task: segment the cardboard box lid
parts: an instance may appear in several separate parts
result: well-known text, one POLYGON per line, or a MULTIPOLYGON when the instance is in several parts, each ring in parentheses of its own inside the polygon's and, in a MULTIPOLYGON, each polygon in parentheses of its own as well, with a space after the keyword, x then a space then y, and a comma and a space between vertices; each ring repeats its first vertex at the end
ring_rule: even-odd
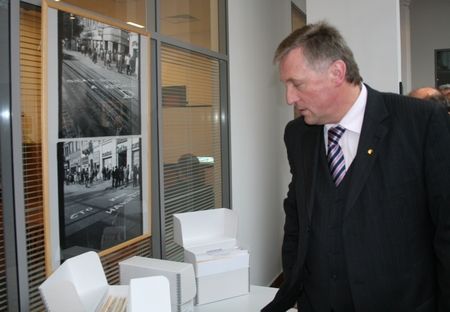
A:
POLYGON ((98 306, 107 293, 109 288, 98 254, 91 251, 66 260, 51 276, 38 287, 48 310, 56 310, 67 307, 70 303, 71 311, 94 311, 98 306))
POLYGON ((236 213, 228 208, 218 208, 214 209, 176 214, 173 215, 174 223, 174 242, 186 249, 207 245, 214 245, 219 247, 222 245, 230 246, 231 245, 236 245, 237 228, 238 222, 236 213))
MULTIPOLYGON (((192 270, 192 265, 188 263, 160 259, 138 256, 134 256, 129 258, 128 258, 119 262, 119 267, 126 266, 138 267, 143 268, 149 269, 150 271, 154 271, 158 272, 163 271, 169 273, 178 273, 180 274, 184 272, 192 270)), ((160 274, 154 274, 157 275, 162 275, 160 274)))

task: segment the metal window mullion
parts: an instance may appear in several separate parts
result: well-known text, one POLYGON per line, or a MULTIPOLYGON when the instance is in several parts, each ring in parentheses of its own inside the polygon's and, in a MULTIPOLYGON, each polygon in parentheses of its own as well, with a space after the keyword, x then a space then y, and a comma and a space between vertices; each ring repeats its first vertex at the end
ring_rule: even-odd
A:
MULTIPOLYGON (((11 67, 10 63, 11 59, 10 40, 7 40, 0 47, 1 55, 5 56, 0 59, 0 67, 9 69, 0 72, 0 80, 3 84, 0 84, 0 138, 1 186, 3 211, 3 229, 4 243, 7 296, 7 302, 8 310, 14 311, 18 309, 18 286, 17 271, 16 254, 14 218, 14 199, 13 176, 12 140, 11 129, 11 76, 10 78, 11 67)), ((0 28, 2 39, 4 36, 8 39, 11 37, 10 30, 9 8, 0 7, 0 28)))
POLYGON ((152 247, 153 257, 158 258, 162 258, 165 252, 164 243, 164 201, 164 188, 162 187, 164 182, 163 163, 160 159, 163 159, 163 150, 160 145, 162 141, 162 126, 159 124, 162 123, 161 96, 160 97, 161 83, 161 63, 160 59, 161 43, 160 41, 152 39, 151 48, 151 85, 152 89, 151 96, 151 125, 152 129, 151 148, 152 158, 152 208, 152 247))
POLYGON ((29 304, 28 260, 27 253, 26 228, 24 190, 23 167, 23 162, 22 127, 22 122, 21 118, 22 108, 20 96, 20 5, 20 1, 12 1, 13 19, 15 27, 11 34, 12 41, 11 42, 12 53, 11 66, 13 69, 11 73, 12 81, 12 125, 14 178, 15 208, 16 241, 17 251, 18 278, 19 280, 19 294, 21 311, 27 311, 29 304))
POLYGON ((10 1, 8 25, 3 29, 9 30, 9 46, 3 55, 9 55, 9 70, 10 80, 9 101, 2 103, 1 113, 7 112, 8 114, 2 116, 2 135, 1 139, 2 145, 2 182, 4 195, 4 214, 5 254, 8 297, 8 306, 10 311, 27 311, 29 303, 28 272, 26 242, 26 230, 24 200, 23 168, 22 153, 22 137, 20 87, 20 64, 19 60, 20 46, 20 1, 10 1))
POLYGON ((219 10, 218 14, 219 22, 219 52, 225 55, 228 55, 228 22, 227 24, 228 18, 228 1, 226 0, 219 0, 219 10))
POLYGON ((159 14, 157 14, 159 6, 159 0, 147 0, 147 6, 146 4, 147 10, 147 28, 152 34, 159 30, 159 14))
POLYGON ((220 123, 221 127, 220 132, 221 136, 222 164, 222 170, 221 174, 222 182, 222 207, 232 208, 231 193, 231 164, 229 134, 230 129, 229 114, 229 108, 228 71, 228 62, 223 61, 219 61, 220 75, 220 117, 221 121, 220 123))

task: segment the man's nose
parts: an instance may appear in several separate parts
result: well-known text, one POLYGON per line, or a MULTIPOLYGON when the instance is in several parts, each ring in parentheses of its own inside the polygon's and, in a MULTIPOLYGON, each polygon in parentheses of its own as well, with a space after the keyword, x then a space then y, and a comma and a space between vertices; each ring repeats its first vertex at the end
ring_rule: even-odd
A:
POLYGON ((292 87, 288 86, 286 88, 286 98, 287 104, 291 105, 295 104, 295 103, 298 99, 298 97, 295 91, 292 87))

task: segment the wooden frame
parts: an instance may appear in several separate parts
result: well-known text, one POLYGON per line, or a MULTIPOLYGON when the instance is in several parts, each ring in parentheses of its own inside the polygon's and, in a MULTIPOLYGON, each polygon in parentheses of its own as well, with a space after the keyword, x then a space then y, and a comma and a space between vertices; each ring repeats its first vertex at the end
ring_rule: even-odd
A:
MULTIPOLYGON (((64 220, 61 216, 61 200, 64 201, 64 187, 57 187, 64 183, 64 160, 58 159, 57 145, 62 150, 70 144, 78 144, 87 147, 84 154, 82 148, 79 160, 90 152, 95 152, 88 142, 107 142, 116 141, 114 147, 108 148, 110 154, 128 152, 135 152, 140 155, 132 159, 139 159, 141 169, 139 176, 143 181, 139 184, 140 189, 138 193, 134 192, 134 198, 139 197, 142 223, 139 233, 123 240, 118 240, 113 244, 100 249, 102 255, 117 251, 118 246, 126 246, 143 237, 147 237, 151 232, 151 214, 148 208, 151 196, 150 177, 150 155, 149 150, 150 142, 149 111, 148 107, 149 95, 149 78, 150 44, 147 32, 75 7, 54 2, 43 1, 42 44, 43 55, 42 64, 43 87, 42 98, 43 161, 44 201, 45 234, 46 238, 46 267, 47 273, 51 273, 61 262, 61 231, 64 220), (71 15, 79 15, 83 18, 117 27, 123 30, 135 32, 140 38, 141 45, 139 51, 140 68, 139 89, 140 106, 139 111, 140 126, 138 131, 109 136, 110 133, 101 133, 97 135, 79 136, 61 135, 56 121, 61 119, 59 101, 60 96, 58 84, 58 79, 60 70, 53 60, 58 59, 58 46, 60 42, 56 30, 58 10, 62 10, 71 15), (127 141, 129 146, 125 146, 127 141)), ((122 206, 130 203, 132 201, 122 201, 115 205, 117 211, 122 206)), ((104 154, 95 156, 102 158, 104 154)), ((122 189, 127 188, 124 184, 122 189)))

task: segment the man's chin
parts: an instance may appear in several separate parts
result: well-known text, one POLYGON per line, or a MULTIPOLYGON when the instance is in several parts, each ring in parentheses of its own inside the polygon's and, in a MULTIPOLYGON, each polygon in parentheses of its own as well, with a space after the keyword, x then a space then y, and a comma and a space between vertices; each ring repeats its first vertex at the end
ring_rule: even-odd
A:
POLYGON ((314 121, 314 119, 310 117, 312 116, 305 115, 307 116, 303 115, 300 115, 301 119, 302 117, 304 121, 307 125, 316 125, 317 123, 315 119, 314 121))

